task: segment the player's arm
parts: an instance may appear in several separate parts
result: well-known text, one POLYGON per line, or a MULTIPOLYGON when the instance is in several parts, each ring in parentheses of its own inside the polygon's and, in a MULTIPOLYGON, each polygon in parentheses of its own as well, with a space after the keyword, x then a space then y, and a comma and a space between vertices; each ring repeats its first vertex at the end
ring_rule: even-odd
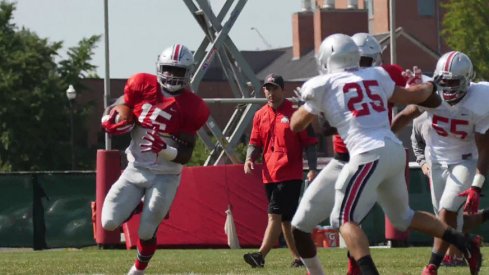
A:
POLYGON ((177 136, 162 134, 156 127, 146 134, 143 138, 146 141, 140 145, 141 149, 141 152, 151 152, 157 154, 158 159, 175 162, 181 164, 185 164, 190 161, 195 146, 196 140, 196 135, 183 133, 177 136), (163 140, 162 135, 175 141, 173 146, 168 144, 163 140))
POLYGON ((301 106, 298 110, 293 113, 290 124, 290 127, 293 132, 299 132, 307 128, 308 125, 315 119, 315 115, 307 111, 304 107, 305 106, 301 106))
POLYGON ((407 125, 415 118, 422 114, 422 113, 416 105, 408 105, 393 118, 391 125, 391 129, 394 133, 398 134, 400 131, 402 129, 407 125))
POLYGON ((257 159, 262 155, 262 148, 253 144, 249 144, 247 148, 246 155, 246 157, 244 165, 244 173, 247 174, 252 174, 252 170, 254 170, 254 164, 257 159))
POLYGON ((475 132, 475 140, 478 151, 479 157, 477 162, 477 166, 476 173, 474 177, 470 188, 463 192, 458 195, 460 196, 466 196, 467 198, 464 208, 464 210, 471 214, 477 213, 480 203, 480 196, 483 185, 485 181, 485 176, 489 170, 489 130, 484 133, 485 134, 475 132))
POLYGON ((108 133, 112 135, 122 135, 131 132, 134 127, 134 120, 132 114, 132 110, 128 107, 120 105, 125 105, 124 98, 125 97, 121 96, 112 104, 105 109, 103 115, 101 119, 101 125, 104 130, 108 133))
POLYGON ((118 105, 125 104, 124 100, 124 96, 121 96, 115 100, 114 103, 113 103, 105 108, 103 115, 108 115, 110 111, 113 108, 118 105))
POLYGON ((432 82, 427 82, 420 84, 411 86, 407 88, 396 86, 392 95, 389 99, 389 101, 395 104, 401 105, 416 104, 422 106, 431 108, 435 108, 439 106, 442 102, 440 97, 436 92, 436 85, 432 82))
POLYGON ((472 182, 472 187, 477 187, 482 188, 485 180, 485 176, 489 171, 489 130, 484 133, 484 134, 476 132, 475 135, 475 140, 478 151, 479 156, 477 164, 477 168, 473 183, 472 182))
POLYGON ((489 130, 483 134, 475 132, 475 138, 476 144, 478 149, 479 157, 477 165, 477 173, 482 175, 486 175, 489 171, 489 130))
POLYGON ((172 139, 176 141, 177 145, 175 146, 177 150, 177 154, 174 160, 171 161, 182 164, 184 164, 188 163, 191 159, 196 142, 197 136, 193 134, 182 133, 176 137, 172 137, 172 139))
POLYGON ((426 161, 425 151, 426 145, 424 137, 422 135, 422 129, 423 121, 416 121, 413 125, 413 127, 411 137, 411 141, 413 152, 416 158, 416 161, 420 167, 424 175, 429 176, 429 166, 427 162, 426 161))
POLYGON ((327 120, 325 119, 323 115, 319 115, 317 120, 319 125, 319 130, 320 128, 319 134, 325 136, 330 136, 338 133, 336 128, 331 126, 327 120))

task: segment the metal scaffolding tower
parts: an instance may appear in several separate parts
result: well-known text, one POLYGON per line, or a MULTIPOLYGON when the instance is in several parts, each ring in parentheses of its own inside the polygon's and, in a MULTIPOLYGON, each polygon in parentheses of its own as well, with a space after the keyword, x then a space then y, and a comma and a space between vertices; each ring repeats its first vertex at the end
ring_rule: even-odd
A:
MULTIPOLYGON (((228 34, 247 1, 248 0, 227 0, 216 17, 210 6, 208 0, 183 0, 203 31, 205 36, 194 55, 197 66, 196 70, 191 81, 191 86, 193 90, 198 92, 198 88, 208 68, 216 56, 229 83, 234 97, 238 99, 250 99, 251 103, 260 93, 253 92, 261 90, 261 86, 254 72, 235 45, 228 34)), ((236 154, 235 149, 246 128, 252 120, 254 114, 259 107, 256 103, 239 104, 222 131, 211 115, 206 124, 208 131, 203 128, 197 133, 211 152, 205 163, 206 166, 212 165, 225 164, 228 160, 235 164, 240 162, 236 154)))

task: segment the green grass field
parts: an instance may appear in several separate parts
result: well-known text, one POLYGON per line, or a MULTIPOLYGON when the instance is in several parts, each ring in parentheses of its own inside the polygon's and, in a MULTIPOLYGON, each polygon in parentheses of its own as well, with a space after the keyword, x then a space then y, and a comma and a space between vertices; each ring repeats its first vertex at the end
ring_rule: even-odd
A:
MULTIPOLYGON (((125 274, 129 269, 136 254, 136 250, 101 250, 92 247, 83 249, 61 249, 41 251, 28 251, 20 249, 8 249, 0 251, 0 274, 125 274)), ((246 249, 235 250, 225 249, 159 249, 152 260, 146 274, 305 274, 305 268, 290 268, 289 265, 292 260, 287 249, 273 249, 266 259, 265 269, 251 269, 242 259, 242 255, 252 250, 246 249)), ((408 248, 372 249, 373 257, 381 274, 420 274, 430 255, 431 248, 427 247, 408 248)), ((326 274, 346 274, 346 250, 337 248, 338 249, 319 249, 319 254, 326 274)), ((441 267, 438 274, 469 274, 468 268, 441 267)), ((489 274, 489 268, 483 265, 480 274, 489 274)), ((489 248, 483 248, 483 254, 489 254, 489 248)))

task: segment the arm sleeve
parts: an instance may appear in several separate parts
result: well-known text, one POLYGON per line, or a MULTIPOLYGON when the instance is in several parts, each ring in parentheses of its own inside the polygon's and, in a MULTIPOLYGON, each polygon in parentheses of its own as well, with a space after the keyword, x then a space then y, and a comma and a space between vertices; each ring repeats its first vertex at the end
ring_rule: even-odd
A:
POLYGON ((317 150, 315 145, 310 145, 305 147, 306 158, 308 163, 309 170, 317 170, 317 150))
POLYGON ((413 128, 411 137, 411 141, 413 150, 413 152, 416 158, 416 162, 421 166, 426 162, 425 152, 426 144, 424 139, 422 135, 421 129, 422 121, 416 118, 413 122, 413 128))

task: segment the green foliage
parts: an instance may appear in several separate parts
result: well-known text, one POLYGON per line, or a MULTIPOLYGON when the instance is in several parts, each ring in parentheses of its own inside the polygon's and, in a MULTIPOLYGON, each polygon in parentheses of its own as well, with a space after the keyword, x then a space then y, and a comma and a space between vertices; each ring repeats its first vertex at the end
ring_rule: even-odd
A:
MULTIPOLYGON (((192 156, 191 160, 187 164, 187 166, 200 166, 204 165, 205 162, 210 154, 211 150, 208 149, 200 138, 198 138, 192 156)), ((239 160, 240 160, 243 164, 246 156, 246 151, 247 145, 242 143, 240 143, 236 146, 235 150, 239 160)))
POLYGON ((474 65, 475 70, 479 79, 489 79, 489 63, 486 61, 489 60, 489 2, 486 0, 459 0, 455 1, 446 1, 442 6, 446 12, 443 21, 443 26, 442 35, 450 48, 466 53, 471 59, 474 65))
MULTIPOLYGON (((68 49, 68 58, 58 64, 54 61, 62 47, 62 42, 51 42, 24 28, 20 29, 11 22, 15 8, 14 4, 3 0, 0 4, 0 54, 2 62, 0 62, 0 125, 0 171, 37 170, 62 170, 71 168, 70 160, 71 156, 69 106, 65 92, 69 84, 73 84, 79 93, 84 91, 80 84, 80 79, 93 72, 95 67, 89 63, 93 54, 93 49, 101 36, 94 36, 80 41, 79 46, 68 49)), ((79 125, 83 118, 86 109, 76 109, 74 116, 75 124, 79 125)), ((85 132, 82 127, 78 127, 80 131, 85 132)))

